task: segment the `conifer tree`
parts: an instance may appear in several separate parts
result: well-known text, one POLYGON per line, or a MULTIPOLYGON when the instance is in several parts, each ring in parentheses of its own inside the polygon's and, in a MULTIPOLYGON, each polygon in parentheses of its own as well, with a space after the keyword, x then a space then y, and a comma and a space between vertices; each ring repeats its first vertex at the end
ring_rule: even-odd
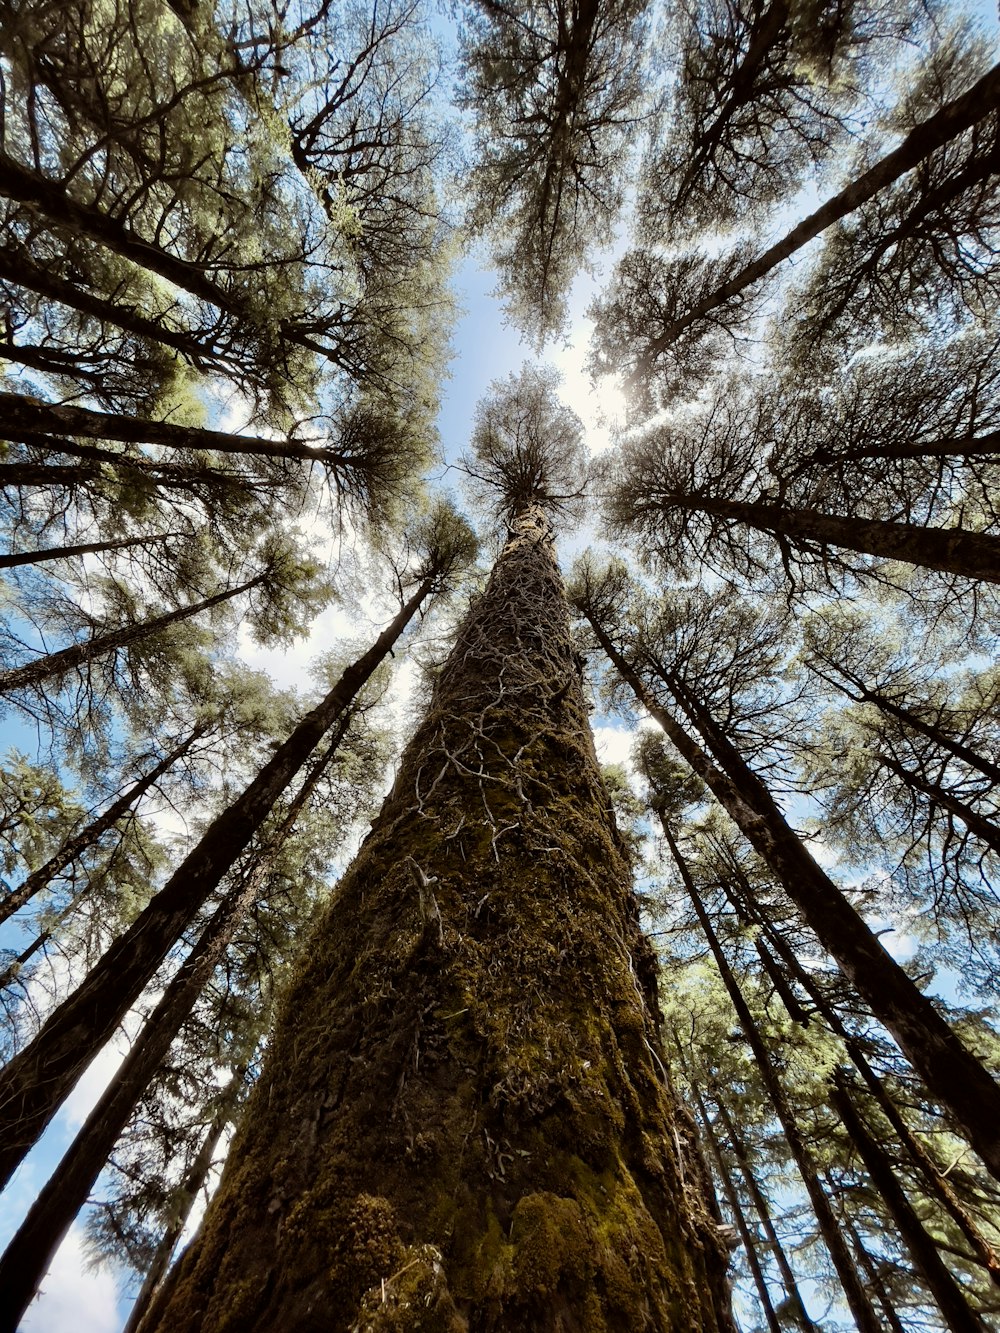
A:
POLYGON ((469 470, 496 494, 508 535, 489 582, 465 618, 382 812, 305 952, 284 1000, 268 1059, 206 1222, 149 1315, 150 1329, 216 1329, 237 1318, 243 1327, 412 1327, 420 1319, 442 1327, 553 1327, 559 1322, 682 1330, 730 1328, 720 1240, 688 1123, 670 1095, 658 1047, 650 958, 594 752, 553 544, 551 515, 573 502, 580 427, 545 386, 527 376, 499 388, 479 414, 469 470))

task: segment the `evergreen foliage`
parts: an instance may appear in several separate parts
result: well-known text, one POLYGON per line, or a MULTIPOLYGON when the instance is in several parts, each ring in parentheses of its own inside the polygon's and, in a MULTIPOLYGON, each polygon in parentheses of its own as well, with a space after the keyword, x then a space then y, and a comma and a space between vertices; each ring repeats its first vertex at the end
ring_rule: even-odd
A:
POLYGON ((954 4, 882 0, 452 0, 447 15, 415 0, 0 0, 0 993, 0 1171, 5 1181, 120 1023, 130 1049, 0 1261, 1 1329, 12 1331, 81 1203, 92 1256, 144 1275, 129 1333, 185 1329, 548 1331, 983 1333, 1000 1319, 1000 677, 996 666, 1000 569, 1000 69, 995 31, 954 4), (453 312, 450 269, 482 242, 509 318, 537 350, 569 330, 570 286, 582 270, 597 282, 589 368, 626 386, 629 420, 598 459, 555 370, 537 362, 494 384, 469 423, 466 450, 443 453, 435 422, 453 312), (314 691, 284 690, 246 664, 247 649, 287 654, 320 648, 314 691), (487 577, 474 531, 429 477, 454 465, 498 554, 487 577), (638 731, 629 765, 597 769, 587 699, 605 720, 638 731), (420 637, 419 717, 404 745, 392 669, 420 637), (564 590, 553 547, 587 518, 591 544, 564 590), (168 1274, 183 1235, 212 1195, 201 1236, 168 1274))

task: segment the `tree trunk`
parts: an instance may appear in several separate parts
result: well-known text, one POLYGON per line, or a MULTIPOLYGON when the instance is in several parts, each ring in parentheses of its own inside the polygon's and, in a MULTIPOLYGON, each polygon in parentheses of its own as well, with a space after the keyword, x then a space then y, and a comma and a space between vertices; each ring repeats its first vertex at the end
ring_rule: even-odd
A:
POLYGON ((325 734, 371 676, 431 590, 434 581, 426 579, 368 651, 344 672, 323 701, 303 718, 244 792, 212 822, 198 843, 129 929, 112 944, 74 993, 52 1013, 35 1039, 0 1071, 0 1188, 37 1140, 89 1062, 103 1046, 184 931, 189 926, 325 734))
POLYGON ((128 647, 166 628, 209 610, 261 585, 268 579, 267 573, 261 573, 246 582, 202 600, 146 620, 95 636, 61 650, 42 656, 23 666, 0 674, 0 695, 22 688, 36 687, 76 667, 93 662, 120 649, 128 647))
POLYGON ((775 876, 823 946, 919 1074, 933 1097, 948 1107, 991 1173, 1000 1180, 1000 1088, 984 1067, 967 1050, 936 1009, 889 954, 788 825, 765 785, 749 768, 704 712, 688 702, 717 765, 659 703, 615 646, 591 609, 584 611, 609 659, 694 771, 703 780, 775 876))
POLYGON ((206 724, 197 726, 183 742, 165 756, 127 791, 108 806, 103 813, 63 844, 55 854, 36 870, 30 873, 21 884, 0 902, 0 923, 6 920, 49 884, 51 880, 69 865, 133 808, 145 794, 190 748, 208 729, 206 724))
POLYGON ((893 1299, 887 1289, 881 1272, 864 1244, 850 1215, 845 1212, 842 1217, 842 1223, 846 1234, 850 1237, 859 1267, 866 1275, 869 1289, 874 1293, 884 1316, 887 1328, 892 1333, 912 1333, 912 1329, 905 1326, 897 1313, 893 1299))
POLYGON ((925 1230, 896 1178, 892 1165, 863 1122, 848 1092, 842 1071, 836 1069, 831 1090, 832 1104, 840 1116, 846 1131, 857 1149, 875 1189, 883 1200, 916 1267, 917 1272, 936 1303, 951 1333, 987 1333, 984 1323, 972 1309, 951 1273, 944 1264, 936 1246, 925 1230))
POLYGON ((199 1193, 204 1186, 212 1166, 216 1150, 226 1128, 233 1120, 244 1071, 239 1071, 233 1078, 220 1100, 216 1112, 194 1160, 174 1197, 174 1213, 157 1246, 122 1333, 136 1333, 150 1305, 151 1299, 167 1271, 175 1249, 187 1224, 199 1193))
POLYGON ((870 459, 897 459, 960 458, 994 457, 1000 453, 1000 430, 992 430, 979 435, 969 434, 925 442, 908 442, 904 439, 879 440, 877 444, 849 448, 823 447, 812 452, 805 461, 806 464, 833 464, 870 459))
POLYGON ((190 363, 200 368, 211 367, 230 379, 235 369, 238 374, 241 355, 247 357, 245 346, 230 352, 218 350, 217 343, 224 343, 225 339, 199 335, 187 329, 172 327, 161 320, 141 315, 133 305, 122 305, 59 277, 33 261, 27 251, 0 248, 0 279, 33 292, 37 295, 119 329, 139 339, 157 342, 179 353, 190 363))
POLYGON ((712 953, 746 1039, 753 1054, 758 1070, 806 1189, 821 1234, 839 1277, 851 1312, 861 1333, 882 1333, 880 1322, 866 1294, 855 1265, 843 1238, 829 1199, 818 1178, 816 1169, 772 1063, 768 1050, 712 927, 711 922, 666 820, 661 818, 665 837, 712 953))
POLYGON ((56 1251, 89 1194, 115 1144, 210 977, 223 958, 233 935, 264 886, 274 854, 286 839, 350 726, 351 713, 344 709, 329 745, 300 787, 277 831, 247 872, 228 891, 163 994, 120 1067, 43 1189, 0 1260, 0 1289, 6 1294, 0 1318, 0 1333, 15 1333, 22 1317, 46 1273, 56 1251))
POLYGON ((838 679, 818 669, 814 662, 807 663, 821 678, 851 699, 872 704, 910 729, 919 733, 973 769, 984 774, 1000 787, 1000 766, 950 735, 939 727, 930 723, 878 690, 870 689, 835 662, 829 661, 829 665, 833 671, 841 673, 842 678, 838 679), (848 686, 854 686, 855 694, 848 686))
POLYGON ((691 1086, 701 1126, 704 1131, 727 1200, 743 1244, 751 1274, 770 1333, 782 1333, 782 1329, 773 1305, 758 1253, 756 1239, 751 1232, 734 1183, 696 1083, 692 1082, 691 1086))
POLYGON ((83 203, 73 198, 63 183, 48 178, 22 165, 0 150, 0 194, 27 206, 36 214, 75 234, 88 236, 110 251, 163 278, 182 290, 220 309, 241 317, 245 317, 245 302, 221 287, 208 276, 203 266, 174 255, 137 235, 124 219, 106 213, 95 205, 83 203))
POLYGON ((50 548, 13 554, 0 555, 0 569, 19 567, 24 565, 37 564, 91 554, 101 554, 167 540, 172 537, 179 537, 184 534, 171 532, 122 539, 115 541, 103 541, 50 548))
POLYGON ((0 432, 5 439, 39 443, 39 437, 65 435, 130 443, 158 445, 174 449, 212 450, 217 453, 258 456, 283 459, 292 458, 334 466, 342 464, 345 458, 333 448, 314 446, 288 439, 275 440, 262 437, 237 435, 227 432, 120 414, 98 412, 69 403, 49 404, 17 394, 0 392, 0 432))
POLYGON ((719 1091, 713 1087, 712 1096, 748 1189, 780 1271, 791 1308, 795 1310, 797 1323, 804 1333, 814 1333, 817 1327, 808 1314, 793 1272, 771 1216, 770 1208, 755 1175, 746 1144, 739 1133, 719 1091))
POLYGON ((519 513, 484 594, 474 604, 438 680, 429 711, 403 756, 394 788, 311 942, 284 1002, 266 1062, 205 1222, 147 1321, 148 1330, 335 1333, 353 1329, 534 1330, 598 1328, 697 1333, 731 1328, 720 1238, 702 1187, 704 1163, 683 1159, 653 1015, 655 970, 596 759, 547 518, 533 503, 519 513))
POLYGON ((640 358, 632 380, 648 374, 656 357, 677 339, 685 329, 737 296, 837 221, 859 208, 876 194, 912 170, 941 147, 989 115, 1000 105, 1000 65, 996 65, 963 94, 914 127, 897 147, 810 215, 733 277, 672 322, 649 346, 640 358))
POLYGON ((906 786, 927 796, 931 802, 959 819, 973 836, 995 852, 1000 854, 1000 827, 989 819, 975 811, 964 802, 939 784, 905 767, 892 757, 880 752, 875 756, 878 763, 896 776, 906 786))
POLYGON ((814 509, 797 509, 774 503, 730 500, 712 495, 672 493, 656 498, 665 507, 675 507, 727 518, 806 546, 839 548, 982 581, 1000 582, 1000 537, 958 528, 939 528, 851 516, 830 515, 814 509))
MULTIPOLYGON (((724 890, 743 921, 756 921, 784 964, 814 1002, 819 1013, 832 1031, 843 1040, 847 1051, 879 1107, 925 1180, 929 1193, 951 1217, 975 1252, 976 1259, 987 1271, 992 1282, 1000 1286, 1000 1260, 941 1171, 906 1122, 882 1081, 867 1059, 860 1041, 850 1033, 830 1001, 808 971, 801 966, 797 956, 768 918, 746 886, 746 899, 738 899, 728 881, 722 880, 724 890)), ((759 937, 755 942, 763 953, 768 953, 759 937)))

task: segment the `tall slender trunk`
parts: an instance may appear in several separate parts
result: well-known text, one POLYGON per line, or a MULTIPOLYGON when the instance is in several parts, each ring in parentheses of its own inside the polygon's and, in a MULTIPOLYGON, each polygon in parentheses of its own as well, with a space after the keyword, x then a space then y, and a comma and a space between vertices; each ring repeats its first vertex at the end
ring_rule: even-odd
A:
POLYGON ((231 378, 239 371, 241 357, 250 357, 243 345, 228 352, 219 350, 218 344, 226 341, 221 337, 203 335, 167 324, 164 320, 141 315, 133 305, 122 304, 59 277, 34 261, 28 252, 0 247, 0 279, 26 289, 48 300, 67 307, 143 340, 152 341, 168 347, 199 368, 210 367, 231 378))
POLYGON ((23 666, 0 674, 0 694, 27 687, 36 687, 76 667, 93 662, 116 651, 130 646, 168 627, 205 612, 265 583, 270 575, 264 572, 235 587, 227 589, 202 600, 146 620, 97 635, 61 650, 42 656, 23 666))
POLYGON ((174 1252, 188 1222, 199 1194, 207 1181, 218 1145, 227 1126, 233 1121, 245 1070, 236 1073, 219 1100, 215 1114, 191 1166, 173 1197, 173 1214, 159 1241, 123 1329, 121 1333, 136 1333, 149 1307, 152 1298, 167 1271, 174 1252))
POLYGON ((6 439, 36 443, 40 437, 65 435, 127 443, 159 445, 166 448, 208 450, 218 453, 267 457, 283 459, 290 458, 336 465, 344 462, 344 456, 334 448, 315 446, 289 439, 278 440, 249 435, 236 435, 228 432, 121 414, 100 412, 68 403, 50 404, 9 392, 0 392, 0 429, 6 439))
POLYGON ((875 757, 878 763, 892 773, 910 789, 924 794, 935 804, 958 818, 973 836, 995 852, 1000 853, 1000 826, 971 808, 968 804, 937 783, 900 764, 894 757, 879 752, 875 757))
POLYGON ((850 1238, 859 1269, 866 1275, 869 1290, 873 1292, 879 1304, 887 1328, 893 1333, 912 1333, 903 1323, 896 1310, 896 1304, 886 1286, 883 1275, 875 1261, 864 1244, 850 1215, 845 1211, 842 1216, 842 1224, 846 1234, 850 1238))
POLYGON ((924 1228, 896 1178, 892 1164, 865 1125, 852 1100, 842 1071, 836 1069, 831 1090, 832 1103, 857 1150, 875 1188, 883 1200, 891 1216, 924 1284, 936 1303, 951 1333, 987 1333, 986 1326, 970 1306, 958 1284, 943 1262, 935 1244, 924 1228))
POLYGON ((770 1333, 784 1333, 772 1302, 758 1252, 757 1241, 751 1231, 737 1191, 697 1084, 692 1081, 691 1087, 699 1117, 699 1122, 706 1139, 742 1242, 751 1274, 770 1333))
POLYGON ((984 774, 1000 787, 1000 766, 962 742, 878 690, 871 689, 836 663, 827 663, 838 676, 819 670, 814 661, 807 661, 808 666, 836 689, 855 700, 872 704, 910 729, 919 733, 973 769, 984 774))
POLYGON ((704 712, 687 700, 687 708, 716 763, 658 701, 613 643, 591 608, 583 610, 609 659, 694 771, 702 779, 776 877, 818 939, 914 1067, 933 1096, 948 1107, 991 1173, 1000 1180, 1000 1087, 962 1043, 936 1009, 889 954, 787 824, 770 793, 704 712))
POLYGON ((328 746, 300 787, 278 829, 247 872, 228 891, 163 994, 120 1067, 28 1213, 0 1260, 0 1288, 5 1294, 4 1309, 0 1316, 0 1333, 14 1333, 73 1220, 85 1202, 112 1149, 217 965, 221 962, 235 932, 265 884, 275 854, 285 841, 348 730, 352 713, 344 709, 328 746))
POLYGON ((40 867, 29 874, 21 884, 0 902, 0 923, 6 920, 28 902, 60 873, 128 813, 150 789, 191 747, 208 729, 208 724, 197 725, 179 745, 165 755, 127 791, 115 799, 101 814, 68 840, 40 867))
POLYGON ((805 463, 837 464, 868 459, 903 459, 992 457, 1000 453, 1000 429, 977 434, 967 434, 921 442, 908 442, 906 438, 882 439, 870 444, 847 448, 821 447, 807 456, 805 463))
POLYGON ((165 885, 128 929, 109 948, 74 993, 52 1013, 35 1039, 0 1071, 0 1187, 37 1140, 89 1062, 104 1045, 169 952, 240 855, 277 801, 326 733, 384 659, 435 584, 427 578, 369 650, 347 669, 323 701, 303 718, 249 786, 210 826, 165 885))
POLYGON ((727 1108, 725 1101, 718 1089, 713 1086, 712 1096, 762 1226, 778 1266, 789 1301, 796 1314, 798 1327, 806 1333, 812 1333, 817 1327, 808 1314, 785 1250, 773 1221, 770 1208, 757 1180, 748 1148, 727 1108))
POLYGON ((74 199, 62 182, 48 178, 24 166, 0 150, 0 194, 28 206, 46 219, 79 234, 88 236, 106 248, 152 273, 156 273, 184 291, 220 309, 241 317, 246 314, 246 303, 211 279, 203 266, 173 254, 139 236, 123 218, 109 214, 93 204, 87 204, 74 199))
MULTIPOLYGON (((737 897, 731 884, 723 879, 723 887, 742 920, 758 924, 790 975, 795 978, 810 997, 827 1025, 844 1043, 850 1057, 883 1114, 897 1134, 914 1164, 921 1173, 930 1194, 951 1217, 973 1249, 977 1260, 987 1271, 992 1282, 1000 1286, 1000 1260, 945 1176, 906 1122, 884 1084, 867 1059, 861 1042, 848 1030, 834 1007, 814 978, 801 965, 797 956, 746 887, 743 898, 737 897)), ((756 942, 762 953, 770 955, 758 936, 756 942)))
POLYGON ((169 532, 108 541, 100 541, 63 546, 32 551, 4 554, 0 555, 0 569, 11 568, 32 564, 37 564, 92 554, 101 554, 131 548, 136 546, 164 542, 171 538, 183 536, 178 532, 169 532))
POLYGON ((698 511, 739 522, 751 527, 822 548, 833 547, 892 560, 902 561, 916 566, 987 582, 1000 582, 1000 537, 959 528, 942 528, 851 516, 827 514, 815 509, 794 508, 765 501, 742 501, 704 494, 691 495, 678 492, 656 497, 663 506, 698 511))
POLYGON ((678 848, 666 819, 661 819, 664 835, 713 956, 768 1095, 804 1184, 821 1234, 842 1285, 849 1307, 861 1333, 881 1333, 881 1324, 868 1298, 842 1234, 828 1197, 819 1180, 813 1160, 771 1061, 770 1054, 718 940, 685 861, 678 848))
POLYGON ((991 114, 1000 104, 1000 65, 996 65, 963 94, 914 127, 897 147, 793 228, 779 241, 772 245, 731 279, 703 298, 661 332, 641 355, 633 379, 648 373, 654 360, 688 327, 736 297, 837 221, 859 208, 881 190, 894 183, 947 143, 991 114))
POLYGON ((344 1333, 355 1327, 463 1329, 643 1328, 652 1333, 730 1330, 723 1247, 700 1185, 704 1166, 689 1160, 679 1139, 651 1005, 650 947, 639 931, 637 905, 597 763, 547 517, 533 503, 518 515, 486 589, 469 612, 386 803, 303 956, 204 1226, 149 1315, 148 1330, 212 1333, 238 1324, 243 1333, 283 1328, 344 1333))

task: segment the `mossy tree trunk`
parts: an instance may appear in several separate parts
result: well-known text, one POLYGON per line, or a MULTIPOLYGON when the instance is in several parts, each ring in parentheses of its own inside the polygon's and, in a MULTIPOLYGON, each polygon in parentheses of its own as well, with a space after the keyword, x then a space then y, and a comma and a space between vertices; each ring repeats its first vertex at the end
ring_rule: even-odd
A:
POLYGON ((471 1333, 557 1330, 696 1333, 732 1329, 716 1213, 688 1114, 673 1106, 659 1049, 653 955, 639 928, 636 899, 596 760, 547 516, 533 504, 520 511, 486 590, 473 606, 438 680, 428 714, 404 755, 394 788, 305 953, 284 1003, 268 1059, 199 1236, 168 1281, 143 1328, 181 1333, 288 1329, 342 1333, 355 1329, 471 1333))

